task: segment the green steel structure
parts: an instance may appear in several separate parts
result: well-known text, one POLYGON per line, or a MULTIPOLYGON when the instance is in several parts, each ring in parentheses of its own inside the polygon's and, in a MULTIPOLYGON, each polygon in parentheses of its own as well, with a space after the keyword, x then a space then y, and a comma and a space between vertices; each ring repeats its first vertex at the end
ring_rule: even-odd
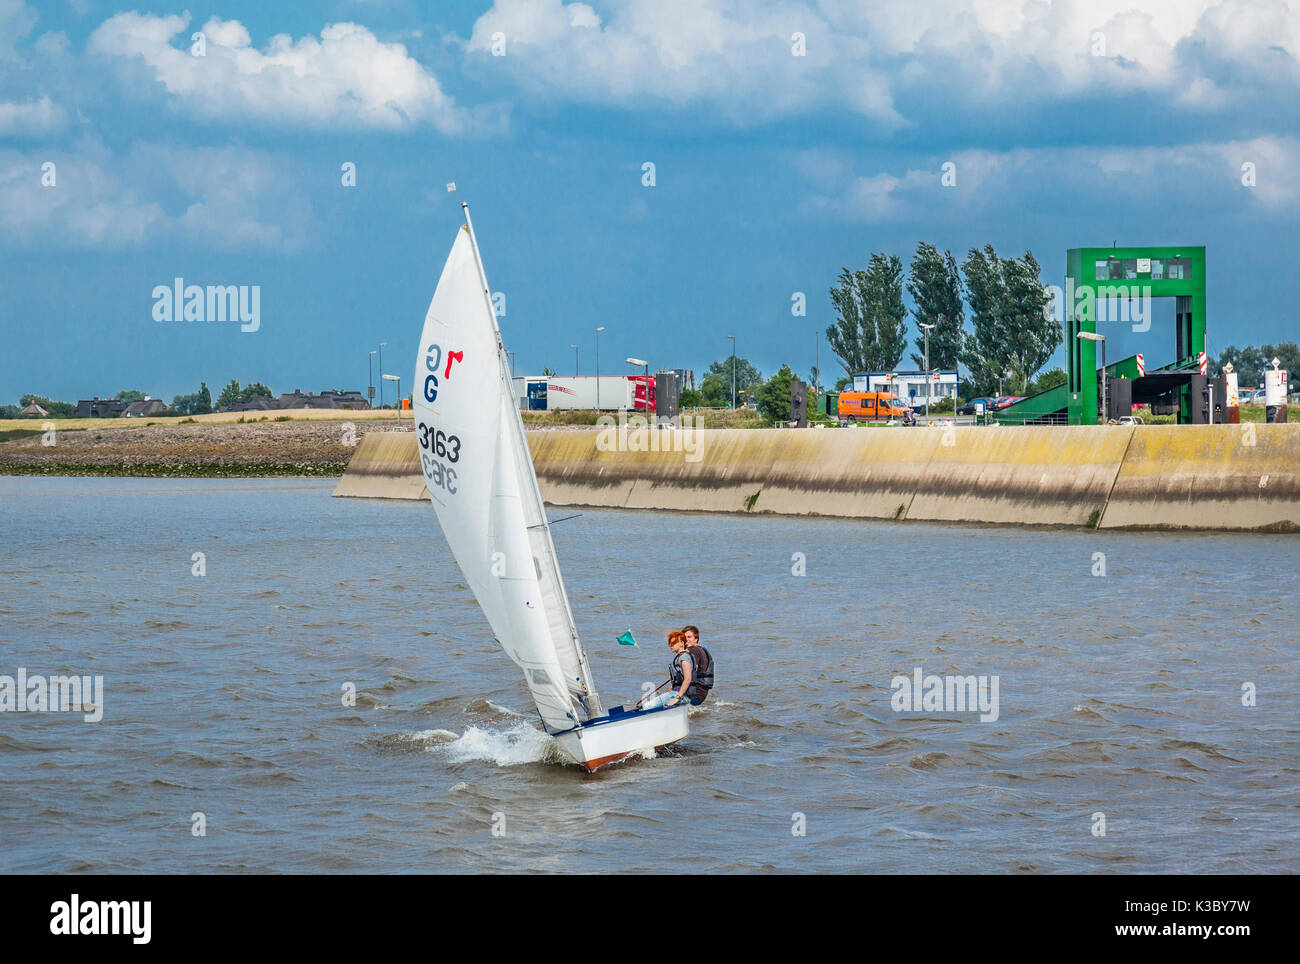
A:
MULTIPOLYGON (((1130 322, 1108 318, 1098 322, 1098 306, 1109 304, 1112 308, 1125 298, 1149 294, 1151 298, 1175 298, 1175 361, 1165 368, 1186 370, 1195 366, 1206 345, 1206 319, 1205 246, 1160 246, 1144 247, 1078 248, 1068 250, 1065 291, 1065 335, 1069 361, 1065 398, 1069 424, 1095 424, 1098 407, 1098 343, 1078 338, 1079 331, 1104 334, 1130 322)), ((1186 385, 1180 391, 1180 421, 1190 421, 1191 402, 1186 385)))

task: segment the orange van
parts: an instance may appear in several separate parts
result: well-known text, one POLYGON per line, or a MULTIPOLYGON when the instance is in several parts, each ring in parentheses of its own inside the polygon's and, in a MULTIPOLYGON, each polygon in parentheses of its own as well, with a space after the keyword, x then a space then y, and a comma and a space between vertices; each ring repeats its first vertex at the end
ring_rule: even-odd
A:
POLYGON ((915 413, 895 396, 889 393, 877 392, 843 392, 839 395, 838 410, 839 419, 851 422, 884 422, 892 419, 908 424, 915 423, 915 413))

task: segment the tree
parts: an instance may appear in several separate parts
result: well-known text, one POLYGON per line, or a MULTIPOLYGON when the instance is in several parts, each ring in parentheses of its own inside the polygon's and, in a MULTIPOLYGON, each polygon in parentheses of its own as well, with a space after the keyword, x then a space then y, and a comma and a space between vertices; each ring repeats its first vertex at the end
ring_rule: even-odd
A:
POLYGON ((871 255, 868 268, 851 272, 846 268, 842 269, 837 287, 830 289, 830 297, 837 314, 837 322, 826 330, 827 341, 848 374, 864 371, 888 371, 894 368, 902 355, 906 344, 906 309, 902 297, 902 265, 899 257, 876 253, 871 255))
POLYGON ((1261 350, 1249 345, 1240 349, 1229 344, 1217 359, 1216 367, 1221 371, 1225 365, 1231 363, 1238 376, 1238 383, 1241 388, 1254 387, 1262 383, 1262 369, 1266 360, 1261 350))
POLYGON ((788 365, 782 365, 781 369, 770 379, 759 387, 756 392, 758 409, 764 417, 776 421, 789 421, 792 413, 791 396, 791 383, 796 377, 788 365))
POLYGON ((705 406, 704 398, 701 391, 697 389, 685 389, 680 393, 679 400, 680 409, 697 408, 705 406))
POLYGON ((556 377, 556 372, 548 366, 544 366, 542 372, 542 376, 548 378, 552 377, 556 377))
MULTIPOLYGON (((763 382, 762 373, 745 358, 736 356, 734 360, 735 366, 735 389, 738 394, 760 386, 763 382)), ((731 356, 712 362, 704 375, 705 379, 715 375, 720 376, 725 387, 723 404, 729 403, 731 396, 733 372, 733 360, 731 356)))
POLYGON ((137 390, 121 390, 114 396, 116 400, 129 404, 136 401, 141 401, 145 399, 145 394, 137 390))
POLYGON ((1058 366, 1043 373, 1036 381, 1032 387, 1026 387, 1029 393, 1039 393, 1064 384, 1069 380, 1066 370, 1058 366))
MULTIPOLYGON (((919 242, 911 264, 907 289, 914 302, 913 314, 918 325, 931 324, 935 326, 929 333, 929 362, 932 369, 956 370, 961 355, 964 314, 960 274, 955 259, 949 250, 940 255, 935 246, 927 242, 919 242)), ((911 356, 919 370, 925 367, 925 336, 923 330, 913 343, 919 351, 911 356)))
MULTIPOLYGON (((1278 367, 1291 373, 1288 377, 1289 385, 1293 380, 1292 376, 1300 371, 1300 347, 1294 342, 1287 342, 1274 345, 1263 345, 1261 351, 1265 358, 1265 366, 1260 366, 1272 370, 1272 358, 1277 357, 1280 363, 1278 367)), ((1260 381, 1263 381, 1262 371, 1260 381)))
POLYGON ((961 358, 970 371, 970 395, 995 394, 999 388, 1012 393, 1020 393, 1063 341, 1062 327, 1050 314, 1051 296, 1041 282, 1039 264, 1029 251, 1022 258, 1001 259, 990 244, 982 250, 971 249, 963 265, 968 304, 971 310, 974 333, 966 338, 961 358))
POLYGON ((205 382, 201 382, 201 386, 196 398, 196 402, 194 410, 194 414, 206 414, 212 412, 212 401, 210 391, 205 382))
POLYGON ((237 403, 240 399, 240 386, 237 380, 232 379, 222 391, 217 400, 216 406, 219 410, 227 408, 237 403))
POLYGON ((1231 363, 1237 374, 1239 387, 1243 389, 1262 386, 1264 378, 1263 372, 1272 368, 1271 358, 1277 357, 1280 363, 1279 367, 1293 374, 1300 370, 1300 346, 1293 342, 1274 345, 1263 345, 1258 348, 1250 345, 1240 349, 1230 345, 1220 354, 1215 365, 1221 371, 1226 364, 1231 363))
POLYGON ((260 382, 255 382, 246 386, 239 392, 239 401, 248 401, 254 398, 263 397, 269 398, 272 397, 272 391, 267 386, 260 382))
POLYGON ((702 398, 701 404, 708 407, 721 407, 729 404, 730 394, 730 377, 725 379, 720 374, 715 373, 704 376, 700 382, 699 393, 702 398))

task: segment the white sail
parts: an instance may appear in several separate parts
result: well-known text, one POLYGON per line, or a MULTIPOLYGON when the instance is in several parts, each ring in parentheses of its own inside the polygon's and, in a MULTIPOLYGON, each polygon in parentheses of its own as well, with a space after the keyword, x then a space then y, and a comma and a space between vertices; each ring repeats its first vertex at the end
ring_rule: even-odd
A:
POLYGON ((427 314, 418 353, 413 396, 419 452, 426 485, 448 544, 500 644, 521 669, 543 721, 550 731, 565 730, 601 712, 562 582, 544 510, 507 370, 505 355, 470 230, 461 228, 447 260, 427 314))

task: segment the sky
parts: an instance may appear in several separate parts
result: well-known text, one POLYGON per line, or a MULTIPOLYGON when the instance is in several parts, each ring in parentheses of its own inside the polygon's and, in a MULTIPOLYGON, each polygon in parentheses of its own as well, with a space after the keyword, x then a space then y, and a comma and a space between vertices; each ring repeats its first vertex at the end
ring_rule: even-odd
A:
MULTIPOLYGON (((1047 283, 1061 284, 1068 247, 1202 243, 1207 249, 1208 337, 1212 355, 1228 345, 1300 340, 1288 284, 1295 278, 1300 214, 1300 0, 631 0, 589 4, 555 0, 417 3, 406 0, 271 4, 240 1, 126 7, 96 0, 0 0, 0 404, 28 392, 69 401, 133 388, 164 399, 232 380, 267 383, 275 392, 365 387, 370 353, 385 341, 382 365, 408 389, 418 331, 468 201, 492 289, 505 297, 501 325, 519 373, 632 372, 624 358, 701 371, 728 355, 733 334, 739 351, 767 374, 786 363, 805 376, 817 357, 819 335, 834 319, 827 291, 843 267, 864 268, 872 251, 902 256, 905 265, 920 240, 952 251, 992 244, 1002 256, 1034 252, 1047 283), (258 287, 260 324, 155 321, 155 288, 184 284, 258 287)), ((1173 358, 1172 306, 1157 307, 1151 332, 1117 332, 1112 358, 1143 350, 1149 367, 1173 358)), ((820 337, 821 371, 828 382, 842 370, 820 337)))

